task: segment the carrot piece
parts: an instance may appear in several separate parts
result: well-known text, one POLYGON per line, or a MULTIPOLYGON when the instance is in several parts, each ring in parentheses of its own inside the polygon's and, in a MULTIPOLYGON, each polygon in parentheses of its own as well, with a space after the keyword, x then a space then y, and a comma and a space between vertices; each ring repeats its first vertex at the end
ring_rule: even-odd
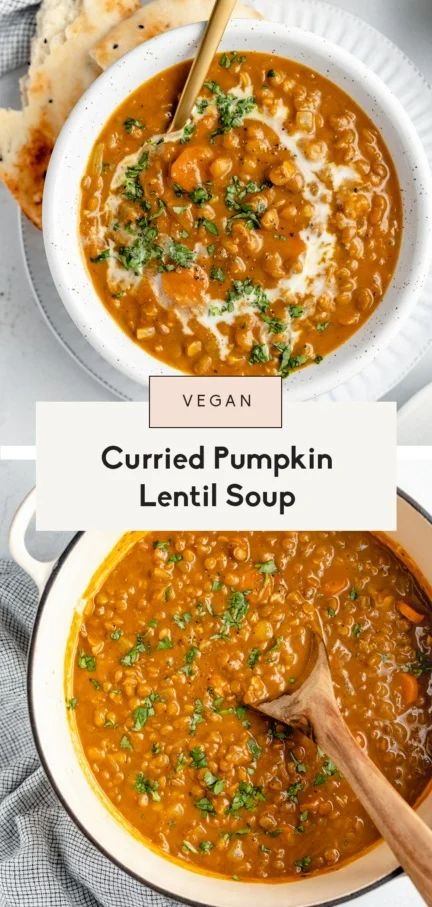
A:
POLYGON ((408 673, 400 673, 398 676, 400 677, 401 691, 402 698, 406 706, 410 706, 417 700, 419 693, 419 685, 415 676, 408 673))
POLYGON ((421 623, 424 619, 424 615, 415 610, 411 605, 403 600, 401 600, 396 603, 397 608, 403 616, 411 622, 416 624, 421 623))
POLYGON ((166 272, 162 275, 162 285, 165 292, 178 306, 198 306, 203 304, 205 291, 208 285, 208 279, 204 270, 199 265, 194 265, 193 267, 166 272))
POLYGON ((213 156, 212 150, 204 146, 190 146, 183 150, 171 165, 171 176, 174 182, 179 184, 183 189, 189 192, 205 181, 202 170, 209 162, 213 156))

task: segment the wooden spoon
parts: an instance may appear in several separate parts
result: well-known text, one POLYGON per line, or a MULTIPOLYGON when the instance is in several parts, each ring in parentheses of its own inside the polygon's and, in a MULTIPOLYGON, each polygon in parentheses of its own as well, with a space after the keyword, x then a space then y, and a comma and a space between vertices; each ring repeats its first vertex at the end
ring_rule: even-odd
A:
POLYGON ((335 763, 346 778, 378 829, 428 905, 432 907, 432 832, 381 773, 374 763, 356 742, 341 715, 335 697, 325 645, 317 635, 313 634, 316 644, 312 647, 316 652, 315 662, 303 683, 290 694, 285 694, 274 700, 256 706, 257 710, 279 722, 304 729, 312 728, 317 743, 335 763))
POLYGON ((238 0, 216 0, 201 42, 191 68, 177 107, 167 132, 182 130, 191 115, 194 104, 202 86, 234 8, 238 0))

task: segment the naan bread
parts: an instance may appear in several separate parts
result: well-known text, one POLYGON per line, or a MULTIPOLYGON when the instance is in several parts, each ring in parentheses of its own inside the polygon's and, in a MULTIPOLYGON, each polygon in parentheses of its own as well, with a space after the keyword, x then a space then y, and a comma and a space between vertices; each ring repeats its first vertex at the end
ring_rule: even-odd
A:
POLYGON ((32 46, 30 67, 21 84, 23 110, 0 109, 0 177, 12 193, 25 213, 37 226, 41 228, 41 209, 44 179, 51 152, 58 134, 69 113, 79 98, 101 71, 88 52, 114 27, 138 8, 140 0, 50 0, 44 0, 37 17, 37 30, 32 46))
MULTIPOLYGON (((91 51, 91 55, 94 61, 104 70, 127 52, 139 44, 165 31, 181 26, 209 19, 215 0, 153 0, 139 9, 127 19, 121 22, 100 40, 91 51)), ((233 18, 262 18, 261 14, 249 6, 239 2, 236 6, 233 14, 233 18)))

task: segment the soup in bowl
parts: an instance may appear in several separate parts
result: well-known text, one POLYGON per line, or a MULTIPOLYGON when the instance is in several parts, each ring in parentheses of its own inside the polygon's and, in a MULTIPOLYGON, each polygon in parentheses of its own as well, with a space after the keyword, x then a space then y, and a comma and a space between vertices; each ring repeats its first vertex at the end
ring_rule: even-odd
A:
POLYGON ((379 132, 360 107, 338 87, 313 70, 272 54, 230 52, 217 55, 187 125, 177 134, 165 134, 190 65, 181 63, 144 84, 115 111, 96 141, 83 181, 80 228, 87 266, 99 296, 122 329, 151 354, 184 371, 204 375, 281 375, 286 378, 295 369, 318 363, 362 325, 382 299, 396 267, 402 227, 402 205, 394 164, 379 132))
POLYGON ((63 301, 88 340, 117 367, 144 384, 151 373, 210 375, 281 375, 292 397, 303 398, 325 392, 351 377, 384 347, 414 304, 429 267, 430 174, 424 152, 412 125, 397 101, 373 73, 340 48, 306 32, 265 23, 232 22, 184 130, 177 134, 166 132, 202 28, 194 25, 162 36, 125 56, 99 79, 73 111, 57 143, 48 172, 44 202, 44 228, 48 260, 63 301))

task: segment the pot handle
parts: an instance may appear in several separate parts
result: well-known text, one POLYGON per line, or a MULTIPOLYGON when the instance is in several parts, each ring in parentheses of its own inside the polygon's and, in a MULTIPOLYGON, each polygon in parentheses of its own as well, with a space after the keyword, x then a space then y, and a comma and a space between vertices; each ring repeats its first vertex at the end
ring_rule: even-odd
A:
POLYGON ((9 533, 9 547, 13 558, 25 571, 34 581, 38 589, 39 593, 42 593, 47 580, 56 562, 57 561, 39 561, 30 554, 27 548, 25 540, 26 533, 31 520, 36 511, 36 488, 33 488, 20 505, 13 518, 9 533))

